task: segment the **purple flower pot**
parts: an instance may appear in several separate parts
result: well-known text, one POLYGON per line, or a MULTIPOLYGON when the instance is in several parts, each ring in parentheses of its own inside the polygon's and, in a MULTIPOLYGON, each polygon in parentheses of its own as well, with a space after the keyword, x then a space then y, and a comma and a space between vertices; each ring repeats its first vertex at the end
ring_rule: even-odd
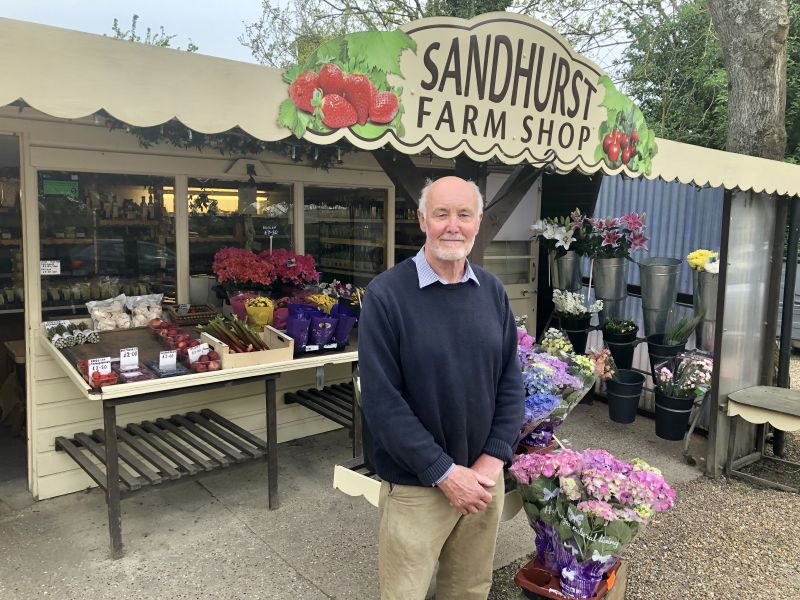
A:
POLYGON ((309 330, 311 322, 310 319, 301 317, 288 317, 286 324, 286 328, 287 334, 294 339, 294 343, 295 349, 303 348, 308 344, 309 330))
POLYGON ((357 320, 355 316, 351 316, 340 314, 337 318, 338 320, 334 335, 333 340, 339 344, 347 344, 351 330, 352 330, 357 320))
POLYGON ((336 330, 338 319, 334 317, 313 315, 311 316, 310 337, 310 341, 312 345, 324 345, 330 343, 336 330))

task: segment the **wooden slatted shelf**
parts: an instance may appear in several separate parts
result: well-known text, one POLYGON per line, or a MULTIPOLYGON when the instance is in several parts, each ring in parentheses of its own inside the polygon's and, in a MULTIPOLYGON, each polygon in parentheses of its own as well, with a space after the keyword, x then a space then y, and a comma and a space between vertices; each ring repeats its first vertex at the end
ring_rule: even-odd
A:
MULTIPOLYGON (((119 469, 119 487, 121 493, 128 493, 150 486, 266 456, 267 443, 207 408, 201 411, 129 425, 125 428, 117 427, 118 457, 125 466, 119 469)), ((57 437, 55 441, 56 449, 65 451, 101 488, 106 489, 105 436, 103 430, 95 430, 91 433, 78 433, 73 438, 57 437)))
POLYGON ((315 388, 284 394, 284 402, 288 404, 297 403, 348 429, 349 434, 353 441, 353 457, 360 457, 362 453, 362 431, 361 414, 355 405, 353 383, 339 383, 324 387, 319 390, 315 388))

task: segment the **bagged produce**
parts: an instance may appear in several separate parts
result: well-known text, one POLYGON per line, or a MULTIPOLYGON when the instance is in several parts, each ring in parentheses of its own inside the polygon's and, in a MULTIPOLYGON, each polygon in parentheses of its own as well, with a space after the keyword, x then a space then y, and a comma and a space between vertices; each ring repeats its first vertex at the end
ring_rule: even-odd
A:
POLYGON ((125 304, 126 296, 121 293, 119 296, 105 300, 93 301, 87 302, 86 306, 94 324, 94 328, 98 331, 108 331, 118 329, 126 329, 131 327, 131 318, 125 311, 125 304))
POLYGON ((125 303, 127 307, 131 312, 132 327, 140 327, 147 326, 152 319, 161 319, 163 314, 162 307, 163 294, 148 294, 150 295, 131 296, 127 297, 125 303))

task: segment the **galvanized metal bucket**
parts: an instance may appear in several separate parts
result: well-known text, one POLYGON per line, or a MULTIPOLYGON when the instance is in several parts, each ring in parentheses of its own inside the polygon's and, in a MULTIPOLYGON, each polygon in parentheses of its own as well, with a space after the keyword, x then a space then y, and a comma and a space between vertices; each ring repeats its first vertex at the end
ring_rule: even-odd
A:
POLYGON ((580 256, 574 251, 567 251, 565 255, 558 257, 556 251, 550 251, 548 255, 548 260, 550 273, 551 285, 554 289, 559 289, 574 292, 580 291, 581 287, 580 256))
POLYGON ((653 257, 644 259, 639 263, 645 336, 665 333, 668 314, 676 301, 681 259, 665 257, 653 257))
POLYGON ((598 258, 593 261, 592 276, 595 293, 595 298, 603 300, 604 306, 603 310, 599 313, 599 317, 601 325, 611 318, 624 318, 624 309, 627 292, 626 258, 598 258))
POLYGON ((716 312, 719 275, 715 273, 693 271, 693 283, 694 315, 701 317, 696 330, 696 348, 713 353, 716 322, 716 312))

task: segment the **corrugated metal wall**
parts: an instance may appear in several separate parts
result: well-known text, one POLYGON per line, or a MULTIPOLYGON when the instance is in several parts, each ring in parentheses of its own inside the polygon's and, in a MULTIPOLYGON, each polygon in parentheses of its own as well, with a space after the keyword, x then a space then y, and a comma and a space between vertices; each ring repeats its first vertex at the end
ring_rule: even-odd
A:
MULTIPOLYGON (((685 261, 686 255, 699 247, 719 251, 722 218, 723 188, 698 188, 678 183, 668 183, 656 180, 630 179, 619 176, 603 178, 594 216, 599 217, 614 217, 634 211, 647 213, 647 235, 651 238, 648 250, 634 253, 633 260, 656 256, 679 258, 684 261, 680 276, 679 292, 692 294, 692 282, 691 271, 685 261)), ((626 315, 636 320, 640 327, 639 335, 643 336, 643 319, 640 297, 628 297, 626 304, 626 315)), ((650 368, 646 344, 639 344, 634 355, 634 367, 646 371, 650 368)), ((627 272, 629 284, 639 285, 639 272, 637 266, 629 262, 627 272)), ((642 409, 653 412, 655 408, 652 393, 645 393, 640 405, 642 409)), ((600 347, 602 343, 600 332, 592 332, 588 346, 600 347)), ((677 306, 678 316, 689 315, 692 311, 691 306, 677 306)), ((582 268, 585 276, 589 274, 589 265, 587 260, 582 268)), ((692 337, 686 347, 693 348, 695 343, 692 337)), ((652 387, 652 381, 648 378, 647 387, 652 387)))

